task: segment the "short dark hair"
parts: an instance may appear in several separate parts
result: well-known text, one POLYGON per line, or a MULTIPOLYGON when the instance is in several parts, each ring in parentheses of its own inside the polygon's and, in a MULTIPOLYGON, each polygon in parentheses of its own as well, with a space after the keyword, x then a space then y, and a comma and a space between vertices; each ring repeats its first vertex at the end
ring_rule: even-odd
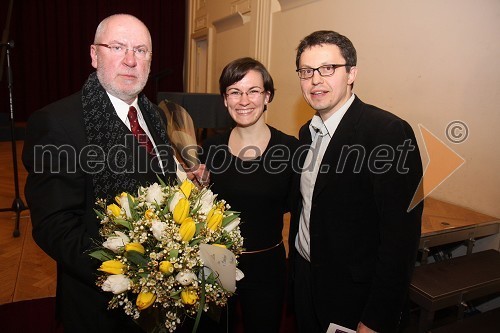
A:
POLYGON ((268 102, 271 102, 273 98, 275 90, 273 80, 270 74, 263 64, 256 60, 252 58, 248 57, 243 57, 235 60, 226 65, 221 74, 219 79, 219 83, 220 93, 222 97, 225 97, 227 87, 241 80, 250 70, 254 70, 258 72, 262 75, 264 86, 264 90, 270 93, 268 102))
POLYGON ((349 73, 351 66, 356 66, 357 62, 357 58, 356 51, 352 43, 347 37, 340 34, 334 31, 324 30, 320 30, 312 33, 301 40, 297 48, 296 61, 296 69, 299 69, 299 64, 301 55, 305 50, 314 46, 325 44, 330 44, 338 46, 340 50, 341 54, 346 61, 346 71, 349 73))

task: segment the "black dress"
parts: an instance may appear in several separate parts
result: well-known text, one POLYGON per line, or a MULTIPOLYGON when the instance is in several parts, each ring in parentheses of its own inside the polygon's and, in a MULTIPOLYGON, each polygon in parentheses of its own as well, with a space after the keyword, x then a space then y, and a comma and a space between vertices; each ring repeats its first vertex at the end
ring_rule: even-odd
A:
MULTIPOLYGON (((245 253, 240 256, 238 267, 246 276, 237 283, 236 296, 231 298, 229 306, 229 331, 235 331, 234 322, 236 307, 241 309, 245 333, 279 332, 285 291, 286 255, 282 240, 283 214, 289 211, 288 199, 294 170, 292 161, 299 144, 297 139, 269 126, 271 133, 270 141, 264 152, 257 158, 250 160, 243 160, 231 154, 228 148, 230 132, 207 139, 203 146, 201 160, 210 171, 212 190, 220 198, 226 200, 233 210, 239 211, 241 220, 240 226, 246 252, 258 251, 254 253, 245 253)), ((224 317, 220 322, 225 322, 224 317)))

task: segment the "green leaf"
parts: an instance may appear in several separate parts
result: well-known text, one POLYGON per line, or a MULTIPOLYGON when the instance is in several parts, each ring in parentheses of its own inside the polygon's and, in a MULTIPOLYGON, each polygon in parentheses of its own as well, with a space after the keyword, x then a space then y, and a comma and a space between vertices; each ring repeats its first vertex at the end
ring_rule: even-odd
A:
POLYGON ((131 217, 133 221, 139 220, 139 216, 135 209, 136 205, 134 201, 132 196, 131 195, 127 193, 128 201, 131 214, 131 217))
POLYGON ((169 296, 175 299, 179 299, 181 297, 179 296, 182 290, 177 290, 177 291, 170 293, 170 295, 169 296))
POLYGON ((103 220, 106 216, 106 215, 99 211, 100 210, 94 209, 94 211, 97 215, 99 218, 99 219, 103 220))
POLYGON ((175 195, 175 191, 174 194, 170 195, 170 196, 167 201, 166 206, 164 210, 170 207, 170 205, 175 195))
POLYGON ((166 187, 167 186, 165 182, 160 178, 158 174, 157 173, 157 178, 159 182, 162 187, 166 187))
POLYGON ((218 279, 218 275, 214 272, 211 270, 209 271, 211 271, 209 275, 206 279, 206 282, 210 284, 216 284, 218 279))
POLYGON ((224 227, 226 226, 231 222, 237 218, 238 218, 239 214, 235 214, 237 213, 224 217, 224 219, 222 221, 222 227, 224 227))
POLYGON ((191 212, 191 215, 195 215, 201 207, 201 205, 196 206, 191 212))
POLYGON ((169 253, 169 257, 170 259, 174 259, 178 258, 179 252, 177 249, 173 249, 172 250, 171 249, 169 253))
POLYGON ((105 261, 114 259, 115 255, 111 251, 103 249, 99 249, 88 254, 92 257, 104 262, 105 261))
POLYGON ((115 223, 121 225, 125 227, 129 230, 133 230, 131 229, 133 228, 131 222, 128 221, 120 218, 117 218, 113 220, 115 223))
POLYGON ((195 232, 194 237, 198 235, 199 234, 201 229, 205 224, 206 223, 202 222, 200 223, 196 223, 195 226, 196 228, 195 232))
POLYGON ((167 204, 163 209, 161 212, 161 215, 164 216, 169 212, 169 205, 167 202, 167 204))
POLYGON ((128 250, 125 254, 125 257, 130 261, 140 267, 146 267, 149 261, 149 260, 144 257, 141 253, 133 250, 129 251, 128 250))
POLYGON ((195 238, 191 240, 189 244, 191 246, 197 245, 201 242, 202 238, 195 238))

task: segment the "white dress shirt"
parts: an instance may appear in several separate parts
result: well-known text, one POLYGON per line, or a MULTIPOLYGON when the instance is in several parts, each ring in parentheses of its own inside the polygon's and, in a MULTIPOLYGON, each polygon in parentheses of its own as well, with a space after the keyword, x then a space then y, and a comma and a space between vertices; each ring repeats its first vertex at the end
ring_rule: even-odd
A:
MULTIPOLYGON (((135 99, 130 105, 118 98, 107 93, 119 118, 120 118, 130 131, 131 127, 130 122, 128 118, 128 114, 130 106, 134 106, 137 111, 137 116, 140 127, 142 128, 152 143, 156 154, 158 157, 158 152, 156 149, 156 145, 148 128, 138 104, 138 98, 135 99)), ((179 179, 183 181, 187 176, 184 170, 174 155, 174 160, 176 164, 176 173, 179 179)), ((162 168, 163 173, 165 173, 165 167, 161 159, 159 157, 159 161, 162 168)))
POLYGON ((348 101, 337 111, 325 121, 317 114, 313 116, 309 126, 312 139, 311 147, 306 157, 302 170, 300 185, 300 189, 302 196, 302 209, 299 224, 299 230, 295 242, 295 246, 297 250, 306 260, 310 261, 310 243, 309 224, 312 200, 313 195, 318 172, 328 172, 327 168, 335 167, 330 165, 324 165, 321 171, 319 168, 325 152, 329 144, 331 139, 344 115, 354 100, 355 95, 353 93, 348 101))

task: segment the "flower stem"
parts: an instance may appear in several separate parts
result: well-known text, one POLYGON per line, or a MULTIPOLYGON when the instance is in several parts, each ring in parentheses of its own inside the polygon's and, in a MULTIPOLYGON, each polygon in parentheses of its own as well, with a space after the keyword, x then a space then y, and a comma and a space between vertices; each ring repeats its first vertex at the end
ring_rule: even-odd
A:
POLYGON ((201 292, 199 306, 197 313, 196 319, 193 328, 192 333, 196 332, 200 321, 204 306, 205 302, 205 284, 204 267, 202 267, 201 270, 201 292))

